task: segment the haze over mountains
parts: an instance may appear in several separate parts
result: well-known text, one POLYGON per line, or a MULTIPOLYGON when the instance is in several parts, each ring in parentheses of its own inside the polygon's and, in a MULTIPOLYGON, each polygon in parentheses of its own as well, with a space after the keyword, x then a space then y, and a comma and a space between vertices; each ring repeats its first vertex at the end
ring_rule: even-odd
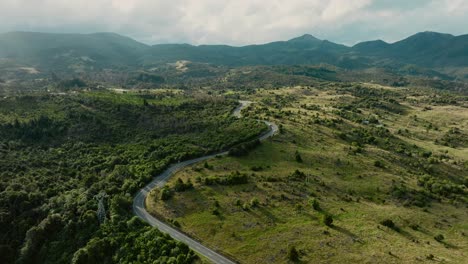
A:
POLYGON ((79 72, 110 68, 133 68, 148 67, 183 60, 229 66, 264 65, 329 64, 348 69, 360 69, 374 67, 399 68, 411 66, 420 69, 429 69, 460 78, 468 78, 468 35, 456 36, 433 32, 423 32, 394 43, 389 43, 379 40, 362 42, 351 47, 316 38, 308 34, 286 41, 280 41, 259 45, 236 47, 224 45, 205 45, 195 46, 187 44, 169 44, 147 45, 114 33, 74 34, 61 34, 18 32, 0 34, 0 66, 5 67, 33 67, 42 72, 79 72))

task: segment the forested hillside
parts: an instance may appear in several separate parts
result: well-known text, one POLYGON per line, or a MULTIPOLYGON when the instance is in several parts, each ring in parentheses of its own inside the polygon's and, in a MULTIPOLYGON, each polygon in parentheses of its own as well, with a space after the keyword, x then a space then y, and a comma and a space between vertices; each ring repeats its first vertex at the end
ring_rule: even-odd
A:
POLYGON ((186 245, 176 242, 132 216, 131 207, 132 196, 136 191, 170 164, 175 162, 225 149, 256 136, 266 127, 255 120, 231 118, 231 112, 239 103, 221 96, 211 96, 202 92, 185 92, 175 90, 140 93, 88 92, 56 94, 39 94, 4 98, 0 99, 0 224, 0 263, 129 263, 155 261, 166 263, 192 263, 197 257, 186 245))
POLYGON ((467 79, 468 35, 457 36, 432 32, 421 32, 395 43, 387 43, 379 40, 362 42, 351 47, 316 38, 308 34, 286 41, 279 41, 257 45, 250 45, 238 47, 225 45, 211 45, 167 44, 147 45, 126 37, 111 33, 79 34, 52 34, 28 32, 13 32, 0 35, 0 69, 36 74, 43 73, 78 74, 91 73, 95 71, 149 69, 163 67, 168 63, 175 63, 179 61, 187 61, 232 67, 262 65, 287 65, 328 64, 350 70, 365 69, 376 67, 397 70, 402 67, 412 67, 406 74, 412 74, 416 71, 431 77, 440 77, 442 73, 455 78, 467 79))

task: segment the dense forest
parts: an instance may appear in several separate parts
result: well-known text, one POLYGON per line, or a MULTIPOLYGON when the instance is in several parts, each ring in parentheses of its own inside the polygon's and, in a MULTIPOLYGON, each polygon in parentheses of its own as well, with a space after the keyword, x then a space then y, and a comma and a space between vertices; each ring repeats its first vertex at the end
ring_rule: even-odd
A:
POLYGON ((174 90, 170 91, 124 93, 104 92, 37 93, 33 95, 6 97, 0 99, 0 231, 0 263, 154 263, 191 263, 198 257, 185 245, 175 241, 132 216, 131 205, 134 192, 165 169, 171 163, 226 149, 252 139, 267 128, 264 124, 252 119, 238 119, 230 115, 239 102, 234 100, 203 93, 174 90))

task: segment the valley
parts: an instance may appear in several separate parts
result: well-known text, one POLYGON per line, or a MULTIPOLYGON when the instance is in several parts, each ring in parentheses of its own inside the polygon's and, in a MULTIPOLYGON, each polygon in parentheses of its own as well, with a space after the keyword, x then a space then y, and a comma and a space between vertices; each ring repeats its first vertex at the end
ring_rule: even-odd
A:
POLYGON ((170 44, 147 45, 115 33, 70 34, 25 32, 9 32, 0 36, 0 263, 146 264, 247 263, 466 263, 468 248, 468 96, 466 35, 421 32, 396 42, 372 41, 345 46, 307 34, 284 41, 245 46, 170 44))

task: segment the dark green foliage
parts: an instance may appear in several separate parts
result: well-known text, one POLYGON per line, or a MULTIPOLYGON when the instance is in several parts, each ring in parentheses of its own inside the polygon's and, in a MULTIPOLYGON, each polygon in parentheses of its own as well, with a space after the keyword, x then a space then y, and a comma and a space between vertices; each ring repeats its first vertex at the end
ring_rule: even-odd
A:
POLYGON ((327 226, 332 226, 333 224, 333 216, 331 214, 325 213, 322 218, 322 223, 326 225, 327 226))
POLYGON ((460 129, 455 127, 456 128, 450 128, 442 137, 435 142, 441 145, 448 146, 454 148, 464 148, 468 147, 468 136, 467 134, 462 132, 460 129))
POLYGON ((175 192, 183 192, 185 191, 193 188, 193 185, 190 179, 186 182, 188 183, 182 182, 184 181, 179 178, 178 178, 173 188, 175 192))
POLYGON ((87 243, 86 246, 77 251, 73 256, 72 263, 114 263, 118 262, 123 263, 135 263, 143 260, 147 260, 165 263, 191 263, 196 259, 196 255, 185 244, 175 241, 167 235, 160 232, 156 229, 145 225, 131 228, 130 226, 105 226, 101 237, 94 238, 87 243))
POLYGON ((395 224, 392 220, 388 219, 384 219, 386 220, 382 220, 380 223, 380 224, 389 228, 394 229, 396 225, 395 224))
POLYGON ((217 207, 213 209, 212 212, 213 215, 220 216, 221 214, 220 209, 219 211, 219 207, 218 209, 217 207))
POLYGON ((423 191, 419 191, 412 189, 409 188, 404 185, 399 185, 401 186, 393 185, 391 191, 391 195, 395 198, 403 202, 403 205, 408 206, 412 205, 420 207, 428 206, 431 202, 432 196, 431 194, 423 191))
POLYGON ((320 211, 321 209, 321 208, 317 199, 313 198, 311 201, 312 208, 317 211, 320 211))
POLYGON ((211 169, 209 170, 213 169, 213 166, 209 165, 208 162, 205 162, 204 165, 205 170, 206 169, 211 169))
POLYGON ((302 158, 299 152, 297 150, 295 153, 295 158, 296 162, 301 163, 303 162, 302 158))
POLYGON ((287 255, 288 260, 295 262, 298 262, 300 258, 299 252, 297 250, 295 246, 290 246, 292 247, 289 247, 287 255))
POLYGON ((445 239, 443 235, 441 234, 439 234, 435 236, 434 239, 439 242, 441 242, 445 239))
POLYGON ((290 180, 297 181, 302 181, 306 179, 307 175, 303 172, 297 169, 288 177, 290 180))
MULTIPOLYGON (((68 263, 72 261, 91 263, 99 259, 101 263, 113 263, 125 258, 118 250, 126 244, 131 246, 144 226, 134 221, 125 223, 131 216, 132 195, 171 163, 226 149, 259 134, 266 128, 254 120, 227 118, 236 102, 222 99, 195 99, 191 96, 168 93, 161 97, 151 94, 116 94, 108 92, 84 92, 57 96, 48 95, 11 97, 0 101, 0 210, 3 214, 0 218, 0 263, 13 263, 20 258, 25 263, 68 263), (106 212, 106 223, 99 225, 96 214, 98 204, 94 196, 104 190, 108 196, 104 201, 106 212), (109 239, 103 236, 105 227, 111 230, 109 239)), ((146 260, 148 250, 141 244, 136 253, 126 252, 135 262, 140 251, 145 252, 138 261, 146 260)), ((170 250, 158 251, 162 259, 172 257, 170 250)), ((161 198, 167 199, 173 193, 169 190, 161 198)), ((183 189, 191 185, 188 181, 183 189)), ((228 182, 237 182, 231 178, 228 182)))
POLYGON ((173 195, 173 193, 170 188, 166 187, 165 187, 161 189, 160 195, 160 199, 164 201, 169 200, 173 195))
POLYGON ((248 175, 244 173, 240 173, 239 171, 235 171, 228 175, 224 176, 215 176, 207 177, 203 179, 204 184, 209 185, 213 185, 217 184, 222 185, 235 185, 244 184, 248 183, 248 175))
POLYGON ((259 198, 253 197, 255 198, 252 198, 250 202, 250 206, 253 208, 258 207, 260 203, 258 199, 259 198))
POLYGON ((380 224, 389 228, 397 232, 399 232, 402 230, 390 219, 386 219, 382 221, 381 220, 380 224))
POLYGON ((454 198, 458 196, 463 199, 468 191, 465 185, 461 184, 457 184, 449 180, 441 180, 436 178, 429 175, 426 175, 418 177, 418 185, 423 187, 431 193, 449 198, 454 198))
POLYGON ((264 168, 261 166, 252 166, 251 169, 253 171, 262 171, 264 168))
POLYGON ((229 155, 234 156, 244 156, 248 154, 250 150, 251 150, 260 145, 260 141, 257 139, 244 143, 242 143, 233 147, 229 150, 229 155))
POLYGON ((374 161, 374 166, 380 168, 384 168, 384 165, 382 161, 378 160, 374 161))

